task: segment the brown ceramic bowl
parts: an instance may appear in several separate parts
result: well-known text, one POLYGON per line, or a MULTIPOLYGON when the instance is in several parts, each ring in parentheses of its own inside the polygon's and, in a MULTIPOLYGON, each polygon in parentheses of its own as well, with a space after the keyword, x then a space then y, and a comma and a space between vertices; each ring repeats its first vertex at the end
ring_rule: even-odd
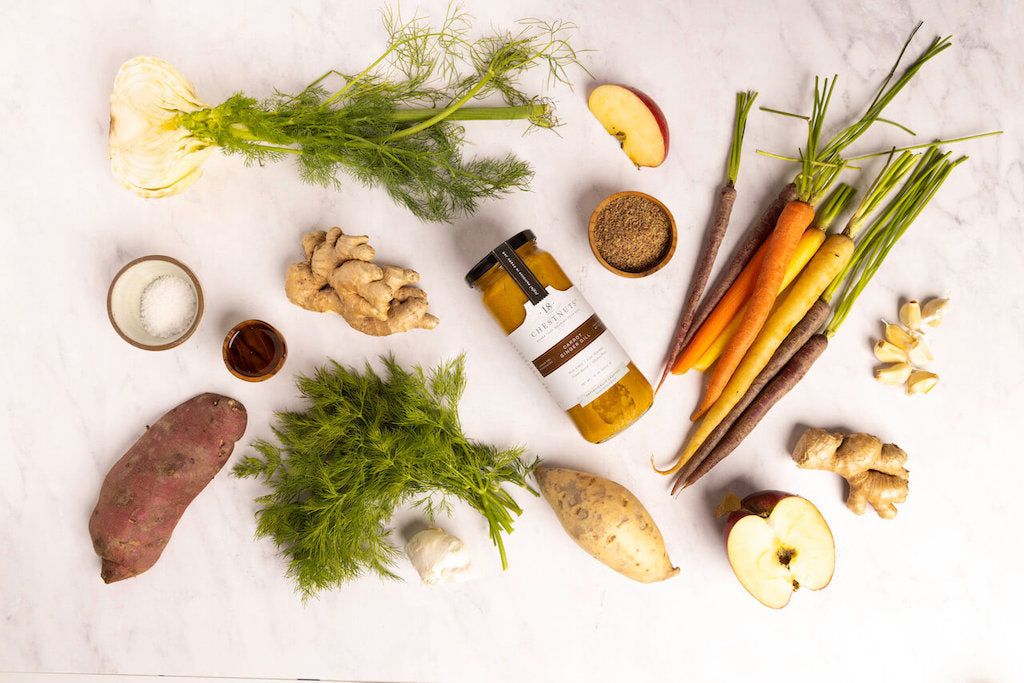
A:
POLYGON ((649 195, 635 191, 624 191, 612 195, 603 200, 596 208, 592 214, 589 222, 588 231, 589 242, 593 252, 598 261, 608 270, 620 276, 631 278, 639 278, 653 274, 665 266, 673 256, 677 241, 677 230, 673 216, 666 206, 659 200, 649 195), (639 197, 655 204, 664 212, 668 220, 670 236, 668 245, 658 257, 644 269, 637 271, 620 269, 607 261, 595 237, 596 225, 599 217, 613 201, 630 196, 639 197))
POLYGON ((229 330, 223 342, 222 354, 226 367, 232 375, 245 381, 254 382, 264 381, 275 375, 284 364, 287 356, 287 348, 284 338, 276 328, 261 320, 250 319, 239 323, 229 330))
POLYGON ((150 255, 135 259, 124 266, 114 277, 108 290, 107 301, 108 316, 114 329, 121 338, 137 348, 154 351, 165 350, 178 346, 191 337, 198 327, 204 311, 204 299, 202 289, 196 276, 187 266, 175 259, 165 255, 150 255), (142 324, 141 307, 142 292, 156 279, 166 275, 178 276, 190 284, 196 297, 196 309, 193 319, 181 334, 170 338, 158 337, 149 333, 142 324))

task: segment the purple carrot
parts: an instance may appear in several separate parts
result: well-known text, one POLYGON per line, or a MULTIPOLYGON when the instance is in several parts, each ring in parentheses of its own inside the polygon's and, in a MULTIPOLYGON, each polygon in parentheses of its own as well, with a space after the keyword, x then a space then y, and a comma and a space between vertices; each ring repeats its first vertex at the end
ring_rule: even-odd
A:
POLYGON ((789 361, 764 388, 732 426, 713 450, 690 476, 685 485, 690 486, 698 480, 734 450, 754 428, 775 404, 793 388, 804 376, 828 346, 828 338, 823 334, 815 334, 797 351, 789 361))
POLYGON ((780 345, 764 368, 755 379, 744 395, 715 429, 676 476, 672 490, 673 495, 683 488, 691 474, 696 471, 703 461, 714 449, 731 427, 767 384, 823 325, 830 311, 829 305, 823 299, 818 299, 780 345))
MULTIPOLYGON (((750 226, 739 244, 734 251, 729 262, 719 275, 714 286, 704 299, 693 318, 692 323, 680 346, 680 350, 686 346, 700 327, 717 305, 756 251, 772 231, 784 206, 796 198, 796 185, 791 183, 784 187, 777 197, 758 219, 750 226)), ((675 363, 674 357, 670 365, 675 363)))
POLYGON ((660 389, 682 349, 716 259, 719 248, 727 230, 736 195, 735 185, 738 175, 742 144, 747 116, 758 93, 751 91, 737 93, 736 114, 726 171, 726 182, 719 192, 710 226, 706 233, 701 252, 678 325, 655 392, 660 389))
POLYGON ((684 346, 684 341, 689 331, 701 297, 716 258, 719 247, 726 232, 737 191, 730 183, 721 188, 716 205, 713 222, 708 231, 691 285, 674 339, 656 390, 658 390, 666 378, 684 346))

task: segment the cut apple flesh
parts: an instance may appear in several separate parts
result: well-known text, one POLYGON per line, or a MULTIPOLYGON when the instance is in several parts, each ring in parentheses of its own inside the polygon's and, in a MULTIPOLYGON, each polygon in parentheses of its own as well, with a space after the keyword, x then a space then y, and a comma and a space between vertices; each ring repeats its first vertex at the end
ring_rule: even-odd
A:
POLYGON ((781 608, 787 605, 794 590, 803 587, 816 591, 828 585, 834 570, 835 560, 834 542, 827 524, 813 504, 799 497, 793 496, 781 500, 767 517, 749 513, 736 521, 729 533, 727 544, 727 552, 735 574, 745 589, 765 605, 774 608, 781 608))
POLYGON ((623 152, 638 166, 656 167, 664 161, 668 150, 668 131, 664 116, 658 106, 644 94, 632 88, 606 83, 594 89, 588 100, 588 107, 607 132, 619 139, 623 152))

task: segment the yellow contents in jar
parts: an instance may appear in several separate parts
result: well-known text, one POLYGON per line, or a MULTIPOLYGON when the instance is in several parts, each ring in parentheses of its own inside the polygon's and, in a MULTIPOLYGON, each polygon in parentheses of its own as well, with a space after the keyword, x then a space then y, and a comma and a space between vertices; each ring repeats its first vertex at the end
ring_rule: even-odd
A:
MULTIPOLYGON (((610 438, 630 425, 649 409, 653 401, 653 387, 630 359, 624 375, 598 396, 584 405, 578 404, 568 409, 567 413, 583 437, 589 442, 599 443, 610 438)), ((472 281, 473 286, 482 292, 485 306, 508 336, 517 330, 526 320, 527 295, 502 266, 495 264, 480 277, 472 281)), ((536 247, 536 243, 531 239, 515 248, 515 252, 542 287, 563 291, 572 287, 572 283, 552 256, 536 247)))

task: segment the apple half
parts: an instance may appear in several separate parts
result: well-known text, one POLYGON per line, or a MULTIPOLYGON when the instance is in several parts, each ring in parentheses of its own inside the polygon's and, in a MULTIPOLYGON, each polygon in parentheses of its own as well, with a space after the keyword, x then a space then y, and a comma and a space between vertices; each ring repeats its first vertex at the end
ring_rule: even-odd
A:
POLYGON ((666 118, 656 103, 644 93, 629 86, 614 84, 603 84, 594 89, 589 96, 588 107, 607 132, 618 139, 625 154, 636 166, 657 167, 666 159, 669 148, 669 133, 666 118))
POLYGON ((725 527, 728 558, 736 576, 745 589, 764 605, 777 609, 785 607, 796 589, 820 590, 829 584, 835 569, 835 544, 830 528, 816 507, 805 498, 777 491, 762 491, 747 497, 730 506, 728 497, 723 504, 729 512, 725 527))

